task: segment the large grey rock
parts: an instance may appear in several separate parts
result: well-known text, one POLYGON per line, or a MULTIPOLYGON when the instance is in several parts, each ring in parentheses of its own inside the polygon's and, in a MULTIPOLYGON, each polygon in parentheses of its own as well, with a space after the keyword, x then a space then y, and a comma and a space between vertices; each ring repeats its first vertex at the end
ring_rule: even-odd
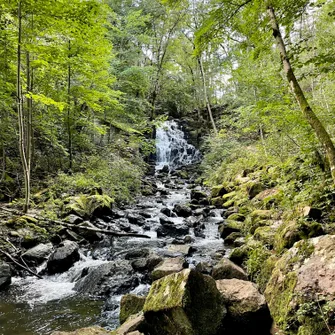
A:
POLYGON ((216 334, 226 313, 226 309, 221 295, 216 286, 215 282, 211 277, 203 275, 193 270, 188 269, 180 272, 166 276, 154 282, 152 285, 143 309, 148 328, 146 333, 153 335, 206 335, 212 335, 216 334))
POLYGON ((186 206, 187 205, 176 204, 174 207, 174 211, 178 216, 183 217, 188 217, 192 215, 192 211, 190 207, 186 206))
POLYGON ((38 265, 40 264, 48 258, 51 253, 53 249, 53 247, 52 243, 48 243, 46 244, 40 244, 28 250, 24 253, 23 252, 22 256, 26 262, 34 265, 38 265))
POLYGON ((175 257, 177 258, 172 258, 164 259, 152 272, 151 276, 153 280, 156 280, 170 274, 182 271, 186 266, 187 268, 187 264, 184 259, 185 258, 179 257, 175 257))
POLYGON ((174 237, 184 236, 188 234, 189 232, 189 228, 187 225, 183 224, 176 224, 173 222, 172 222, 169 224, 164 223, 163 225, 161 220, 161 226, 157 228, 156 232, 158 237, 163 237, 167 236, 174 237))
POLYGON ((138 278, 133 275, 132 267, 128 261, 118 260, 120 261, 113 261, 102 264, 98 266, 89 268, 84 271, 82 278, 76 282, 74 289, 81 293, 97 296, 103 296, 107 294, 122 294, 132 289, 138 285, 138 278))
POLYGON ((0 261, 0 290, 4 289, 5 288, 11 284, 11 271, 10 267, 7 263, 3 262, 0 261))
POLYGON ((218 264, 214 266, 212 273, 212 277, 217 280, 222 279, 230 279, 235 278, 243 280, 248 280, 247 276, 243 269, 232 262, 226 258, 223 258, 218 264))
POLYGON ((227 330, 234 330, 234 333, 246 333, 269 334, 272 322, 271 316, 264 297, 258 290, 257 285, 251 282, 237 279, 226 279, 222 280, 217 280, 216 283, 217 287, 226 303, 228 314, 223 324, 223 328, 227 330))
POLYGON ((64 240, 60 245, 50 256, 47 263, 47 269, 49 274, 61 273, 67 271, 74 263, 80 259, 79 250, 77 243, 68 240, 64 240))

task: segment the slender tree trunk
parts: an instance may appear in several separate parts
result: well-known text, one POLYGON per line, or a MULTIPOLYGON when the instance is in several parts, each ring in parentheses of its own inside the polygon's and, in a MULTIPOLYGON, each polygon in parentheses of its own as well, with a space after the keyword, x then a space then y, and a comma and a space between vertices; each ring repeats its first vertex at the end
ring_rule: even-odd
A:
MULTIPOLYGON (((69 62, 68 68, 67 83, 68 89, 67 96, 68 94, 67 101, 68 105, 67 114, 67 121, 68 141, 69 162, 69 170, 70 174, 72 172, 73 162, 73 158, 72 137, 72 130, 71 109, 71 66, 69 62)), ((71 44, 69 40, 68 49, 68 53, 69 51, 68 57, 70 60, 70 54, 71 44)))
POLYGON ((17 59, 17 108, 18 114, 19 136, 19 148, 22 164, 24 176, 25 194, 25 202, 23 210, 24 212, 28 211, 30 199, 30 171, 28 162, 26 154, 25 131, 25 125, 23 111, 23 99, 21 85, 21 54, 22 32, 22 23, 21 0, 18 3, 18 36, 17 59))
POLYGON ((203 64, 201 58, 201 56, 198 56, 197 58, 201 74, 202 81, 203 85, 203 89, 205 101, 207 109, 212 126, 215 134, 216 136, 218 132, 217 130, 210 105, 209 99, 207 91, 206 83, 206 79, 204 71, 203 64))
POLYGON ((271 21, 272 28, 274 36, 277 42, 283 64, 285 74, 294 94, 297 101, 304 116, 314 130, 316 135, 324 149, 328 160, 332 178, 335 185, 335 148, 333 143, 329 135, 324 127, 312 109, 307 100, 295 75, 291 65, 287 54, 285 45, 281 34, 273 7, 268 6, 268 14, 271 21))

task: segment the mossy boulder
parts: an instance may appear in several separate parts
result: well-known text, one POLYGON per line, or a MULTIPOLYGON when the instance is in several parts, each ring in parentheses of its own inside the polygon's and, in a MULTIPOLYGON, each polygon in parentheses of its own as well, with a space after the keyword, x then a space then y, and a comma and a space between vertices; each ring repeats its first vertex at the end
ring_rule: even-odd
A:
POLYGON ((243 234, 239 232, 234 232, 230 234, 224 239, 224 244, 227 245, 234 245, 235 242, 238 238, 243 237, 243 234))
POLYGON ((243 214, 239 213, 234 213, 230 215, 227 218, 227 220, 231 220, 235 221, 242 222, 245 220, 245 216, 243 214))
POLYGON ((231 234, 231 233, 238 232, 240 233, 242 229, 242 223, 237 221, 231 221, 229 220, 225 222, 227 223, 220 224, 218 227, 219 233, 220 233, 220 237, 224 239, 225 238, 231 234))
POLYGON ((216 207, 220 208, 224 205, 222 204, 226 201, 221 197, 216 197, 211 199, 211 204, 216 207))
POLYGON ((255 239, 270 247, 272 247, 274 244, 274 240, 276 232, 276 229, 271 226, 266 226, 264 227, 259 227, 255 230, 254 235, 253 235, 255 239))
POLYGON ((237 279, 226 279, 222 280, 217 280, 216 283, 217 287, 227 304, 227 311, 228 309, 227 317, 224 321, 223 325, 223 329, 233 331, 234 334, 248 334, 252 333, 263 334, 269 334, 272 323, 272 319, 264 296, 258 291, 258 287, 254 283, 237 279))
POLYGON ((228 192, 227 188, 223 185, 220 185, 212 187, 211 192, 211 198, 221 197, 226 194, 228 193, 228 192))
POLYGON ((291 248, 295 242, 305 239, 319 236, 324 234, 323 226, 319 223, 314 221, 311 222, 303 220, 298 221, 288 221, 283 223, 279 228, 275 235, 274 240, 274 247, 277 252, 281 252, 282 250, 291 248))
POLYGON ((335 235, 326 235, 295 243, 293 247, 284 253, 282 257, 277 261, 269 281, 266 287, 265 294, 271 313, 278 326, 292 334, 306 334, 310 335, 314 334, 325 335, 330 333, 326 326, 332 323, 335 310, 335 235))
POLYGON ((233 262, 238 265, 242 265, 248 258, 248 255, 249 249, 248 245, 244 245, 233 249, 229 256, 229 259, 233 262))
POLYGON ((168 335, 212 335, 216 334, 226 314, 226 310, 224 302, 213 278, 202 274, 193 270, 187 269, 178 273, 169 275, 154 282, 147 297, 144 307, 145 318, 148 325, 148 332, 152 335, 159 335, 163 334, 168 335))
POLYGON ((258 182, 249 182, 247 185, 247 190, 249 198, 250 199, 252 199, 260 193, 266 189, 266 188, 262 183, 258 182))
POLYGON ((134 315, 142 311, 145 301, 145 297, 139 296, 132 294, 126 294, 121 298, 120 307, 120 314, 119 318, 120 320, 120 324, 124 323, 128 318, 129 316, 134 315))
POLYGON ((243 269, 228 259, 227 258, 223 258, 218 264, 214 266, 212 273, 212 277, 216 280, 223 279, 230 279, 235 278, 243 280, 248 280, 247 275, 243 269))

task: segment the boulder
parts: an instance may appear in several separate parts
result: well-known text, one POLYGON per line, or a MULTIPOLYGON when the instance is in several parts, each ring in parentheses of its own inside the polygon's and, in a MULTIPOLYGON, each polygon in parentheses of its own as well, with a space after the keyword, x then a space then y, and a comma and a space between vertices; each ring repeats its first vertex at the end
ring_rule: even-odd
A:
POLYGON ((160 212, 168 217, 172 216, 171 215, 171 209, 167 208, 169 207, 165 207, 161 209, 160 212))
POLYGON ((268 303, 271 314, 279 327, 289 332, 301 334, 315 334, 322 335, 329 334, 328 326, 327 322, 332 323, 332 316, 335 312, 335 235, 325 235, 307 240, 303 240, 295 243, 293 247, 284 253, 276 263, 266 287, 265 296, 268 303))
POLYGON ((111 335, 111 333, 104 329, 100 327, 91 327, 87 328, 84 328, 76 330, 71 332, 67 332, 57 331, 51 333, 51 335, 111 335))
POLYGON ((243 235, 239 232, 234 232, 230 234, 224 239, 224 244, 227 245, 234 245, 235 241, 239 238, 243 237, 243 235))
POLYGON ((141 248, 143 249, 134 249, 129 251, 125 254, 125 258, 126 260, 130 260, 138 258, 143 258, 148 256, 149 254, 149 249, 145 248, 141 248))
POLYGON ((119 315, 120 320, 120 324, 122 324, 132 315, 134 315, 142 311, 145 301, 146 298, 144 297, 131 294, 126 294, 121 298, 120 307, 120 317, 119 315))
POLYGON ((127 218, 131 224, 133 224, 141 226, 145 224, 145 218, 142 216, 138 214, 134 213, 129 213, 127 216, 127 218))
POLYGON ((67 271, 74 263, 80 259, 79 250, 77 243, 68 240, 64 240, 60 245, 50 256, 47 262, 47 270, 49 274, 61 273, 67 271))
POLYGON ((82 223, 84 221, 81 217, 74 214, 70 214, 67 218, 67 221, 71 224, 77 225, 78 224, 82 223))
POLYGON ((0 261, 0 290, 1 290, 7 287, 11 284, 11 269, 9 265, 7 263, 3 262, 0 261))
POLYGON ((204 192, 200 190, 194 189, 192 190, 191 191, 191 200, 194 200, 192 199, 199 201, 204 200, 202 199, 207 199, 207 194, 204 192))
POLYGON ((303 208, 303 216, 308 219, 312 220, 316 220, 316 221, 320 220, 322 215, 322 211, 320 209, 311 207, 309 206, 307 206, 303 208))
POLYGON ((22 255, 23 259, 28 263, 34 265, 38 265, 44 262, 48 258, 51 253, 53 249, 53 247, 52 243, 49 243, 45 244, 39 244, 36 246, 28 250, 24 253, 22 255))
POLYGON ((191 254, 192 250, 191 246, 187 245, 183 245, 175 244, 174 245, 170 245, 168 248, 168 251, 173 253, 180 254, 182 256, 189 256, 191 254))
POLYGON ((157 265, 163 261, 163 258, 155 254, 150 254, 147 258, 142 258, 136 259, 130 263, 132 264, 131 265, 134 270, 139 272, 152 271, 157 265))
POLYGON ((154 269, 151 274, 152 279, 155 280, 161 278, 170 274, 182 271, 186 266, 187 268, 187 264, 184 259, 185 258, 179 257, 175 257, 177 258, 171 258, 165 259, 159 264, 154 269))
POLYGON ((212 271, 213 266, 208 262, 201 262, 196 265, 195 270, 203 274, 210 275, 212 271))
POLYGON ((217 280, 216 283, 217 287, 226 303, 228 312, 227 317, 224 321, 223 328, 227 330, 233 330, 235 334, 269 334, 272 323, 272 321, 269 310, 266 303, 265 298, 258 290, 257 285, 251 282, 237 279, 225 279, 221 280, 217 280))
POLYGON ((167 236, 174 237, 184 236, 188 234, 189 234, 189 228, 187 225, 183 224, 176 224, 172 223, 174 224, 165 224, 157 228, 156 233, 157 231, 157 237, 163 237, 167 236))
POLYGON ((176 214, 181 217, 188 217, 192 215, 192 211, 190 207, 186 206, 187 205, 176 204, 173 209, 176 214))
POLYGON ((226 258, 223 258, 218 264, 214 266, 212 273, 212 277, 216 280, 223 279, 230 279, 235 278, 243 280, 248 280, 247 276, 244 270, 240 267, 235 264, 231 261, 226 258))
POLYGON ((211 196, 212 198, 221 197, 229 192, 227 190, 224 185, 217 185, 219 186, 214 186, 211 190, 211 196))
POLYGON ((77 281, 74 288, 77 292, 97 296, 103 296, 107 294, 122 294, 134 288, 138 285, 138 279, 135 275, 134 277, 132 268, 128 261, 119 260, 105 263, 98 266, 88 268, 83 270, 82 278, 77 281))
POLYGON ((262 183, 256 182, 254 183, 250 183, 250 185, 248 185, 248 189, 247 189, 249 197, 249 199, 252 199, 260 193, 266 189, 266 188, 262 183))
POLYGON ((132 315, 117 329, 110 334, 113 335, 125 335, 136 334, 141 334, 140 329, 143 328, 144 323, 145 325, 145 320, 144 316, 142 312, 139 313, 135 315, 132 315))
POLYGON ((220 293, 217 288, 214 280, 209 276, 207 276, 193 270, 188 269, 180 272, 166 276, 154 282, 151 287, 143 309, 148 329, 147 333, 154 335, 205 335, 215 335, 220 327, 222 321, 226 314, 226 309, 220 293))
POLYGON ((225 223, 218 226, 220 237, 224 239, 232 233, 236 232, 240 233, 242 228, 240 222, 232 221, 225 223))

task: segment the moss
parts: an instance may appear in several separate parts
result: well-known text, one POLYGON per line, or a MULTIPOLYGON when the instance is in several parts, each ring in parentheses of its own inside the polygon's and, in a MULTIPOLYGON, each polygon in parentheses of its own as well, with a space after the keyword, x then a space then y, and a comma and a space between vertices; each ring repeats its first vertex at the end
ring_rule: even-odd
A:
POLYGON ((246 264, 247 272, 249 276, 252 281, 257 281, 257 280, 266 260, 271 256, 271 253, 264 245, 255 243, 253 246, 249 246, 248 252, 247 255, 247 259, 245 263, 246 264))
POLYGON ((268 246, 272 247, 274 244, 274 240, 275 234, 276 232, 274 228, 267 226, 263 227, 259 227, 255 230, 254 234, 254 238, 259 241, 268 246))
POLYGON ((234 213, 230 215, 229 216, 227 219, 228 220, 230 220, 242 222, 245 220, 245 216, 242 214, 238 213, 234 213))
POLYGON ((145 297, 138 296, 131 294, 127 294, 122 297, 120 305, 120 316, 119 316, 121 324, 127 320, 129 316, 136 314, 142 310, 145 302, 145 297))
POLYGON ((288 329, 290 325, 292 316, 292 311, 289 305, 292 300, 294 296, 294 290, 296 286, 297 282, 297 274, 294 272, 289 272, 282 279, 281 267, 277 265, 273 272, 265 291, 265 295, 271 314, 278 326, 279 326, 283 329, 288 329))
POLYGON ((271 255, 271 256, 267 258, 260 268, 259 274, 256 279, 256 283, 257 283, 261 292, 264 292, 266 288, 268 282, 271 276, 276 264, 279 258, 275 255, 271 255))
POLYGON ((238 265, 241 265, 247 260, 248 256, 249 248, 247 245, 243 245, 243 246, 236 248, 233 249, 229 256, 229 259, 233 262, 238 265))
POLYGON ((218 207, 222 207, 224 202, 225 201, 221 198, 223 197, 216 197, 211 199, 211 204, 214 206, 218 207))

